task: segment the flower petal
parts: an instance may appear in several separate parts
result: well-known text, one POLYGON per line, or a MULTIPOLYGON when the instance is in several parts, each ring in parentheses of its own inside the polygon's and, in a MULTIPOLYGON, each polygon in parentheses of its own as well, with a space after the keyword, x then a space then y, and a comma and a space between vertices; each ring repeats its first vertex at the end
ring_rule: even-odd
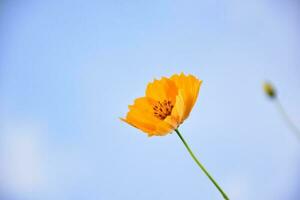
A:
POLYGON ((177 94, 177 88, 174 82, 167 78, 163 77, 159 80, 155 80, 151 83, 148 84, 146 91, 146 97, 148 97, 157 101, 171 100, 174 105, 175 103, 175 102, 177 94))
POLYGON ((176 99, 176 103, 174 109, 174 114, 177 114, 178 117, 181 122, 182 123, 189 115, 197 99, 200 87, 202 83, 202 81, 191 75, 186 76, 182 72, 180 75, 174 74, 170 79, 174 81, 178 89, 178 95, 176 99))
POLYGON ((122 120, 146 133, 150 136, 155 135, 160 136, 165 135, 173 130, 173 127, 168 123, 155 117, 153 113, 153 105, 156 101, 150 98, 144 97, 142 97, 135 100, 134 104, 129 106, 129 111, 127 114, 126 118, 122 120))

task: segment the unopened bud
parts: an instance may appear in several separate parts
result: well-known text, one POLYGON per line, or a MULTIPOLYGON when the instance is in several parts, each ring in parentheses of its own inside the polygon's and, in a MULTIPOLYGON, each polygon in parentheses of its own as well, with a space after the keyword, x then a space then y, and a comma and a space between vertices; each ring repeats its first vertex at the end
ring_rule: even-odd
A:
POLYGON ((276 91, 271 83, 267 82, 266 81, 263 85, 264 92, 271 98, 276 98, 276 91))

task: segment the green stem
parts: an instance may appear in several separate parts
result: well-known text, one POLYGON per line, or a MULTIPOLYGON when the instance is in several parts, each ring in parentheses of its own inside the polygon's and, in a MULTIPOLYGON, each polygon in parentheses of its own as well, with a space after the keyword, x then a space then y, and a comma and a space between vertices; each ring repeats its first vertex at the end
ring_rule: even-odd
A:
POLYGON ((205 168, 199 161, 195 156, 194 154, 182 136, 178 130, 179 129, 175 129, 175 131, 185 146, 189 153, 193 159, 205 174, 215 186, 219 191, 222 195, 225 200, 229 200, 229 199, 225 193, 218 184, 208 172, 205 168))
POLYGON ((292 121, 282 105, 278 98, 276 98, 275 101, 276 106, 278 110, 281 114, 284 120, 285 120, 291 131, 293 131, 298 139, 300 140, 300 131, 292 121))

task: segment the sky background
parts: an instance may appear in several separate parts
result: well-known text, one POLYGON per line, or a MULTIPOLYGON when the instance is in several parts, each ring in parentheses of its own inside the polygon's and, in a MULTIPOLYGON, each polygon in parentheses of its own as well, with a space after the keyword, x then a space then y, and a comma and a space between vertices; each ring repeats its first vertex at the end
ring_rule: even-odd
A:
POLYGON ((176 134, 149 138, 143 133, 118 120, 127 113, 127 107, 136 97, 143 96, 146 84, 156 78, 182 72, 193 74, 204 81, 196 105, 187 121, 179 128, 195 153, 232 200, 300 200, 300 143, 282 120, 273 102, 266 98, 262 90, 262 81, 269 80, 276 86, 280 100, 295 123, 300 127, 300 78, 299 3, 295 0, 232 0, 140 1, 136 0, 90 1, 57 0, 41 1, 1 0, 0 6, 0 199, 7 200, 113 200, 126 199, 161 200, 198 199, 213 200, 222 199, 218 192, 192 160, 176 134))

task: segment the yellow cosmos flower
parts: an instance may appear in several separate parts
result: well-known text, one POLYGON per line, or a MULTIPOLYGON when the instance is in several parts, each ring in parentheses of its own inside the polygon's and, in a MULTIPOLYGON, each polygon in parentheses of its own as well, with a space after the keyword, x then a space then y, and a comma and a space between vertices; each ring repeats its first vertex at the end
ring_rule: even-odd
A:
POLYGON ((229 198, 196 157, 182 136, 178 129, 179 125, 188 117, 196 102, 202 81, 191 75, 186 75, 182 73, 179 75, 175 74, 169 78, 164 77, 159 80, 154 80, 154 82, 148 84, 145 97, 137 98, 134 102, 134 104, 129 106, 129 111, 125 119, 121 118, 122 120, 146 133, 150 136, 162 136, 174 131, 175 131, 193 159, 200 168, 219 191, 225 200, 229 200, 229 198))
POLYGON ((129 106, 129 111, 126 117, 122 120, 146 133, 150 136, 163 136, 178 128, 181 123, 188 117, 197 99, 199 91, 202 81, 191 75, 186 75, 182 73, 180 75, 176 74, 168 78, 164 77, 159 80, 154 80, 154 82, 148 84, 145 96, 138 98, 134 101, 134 104, 129 106))

